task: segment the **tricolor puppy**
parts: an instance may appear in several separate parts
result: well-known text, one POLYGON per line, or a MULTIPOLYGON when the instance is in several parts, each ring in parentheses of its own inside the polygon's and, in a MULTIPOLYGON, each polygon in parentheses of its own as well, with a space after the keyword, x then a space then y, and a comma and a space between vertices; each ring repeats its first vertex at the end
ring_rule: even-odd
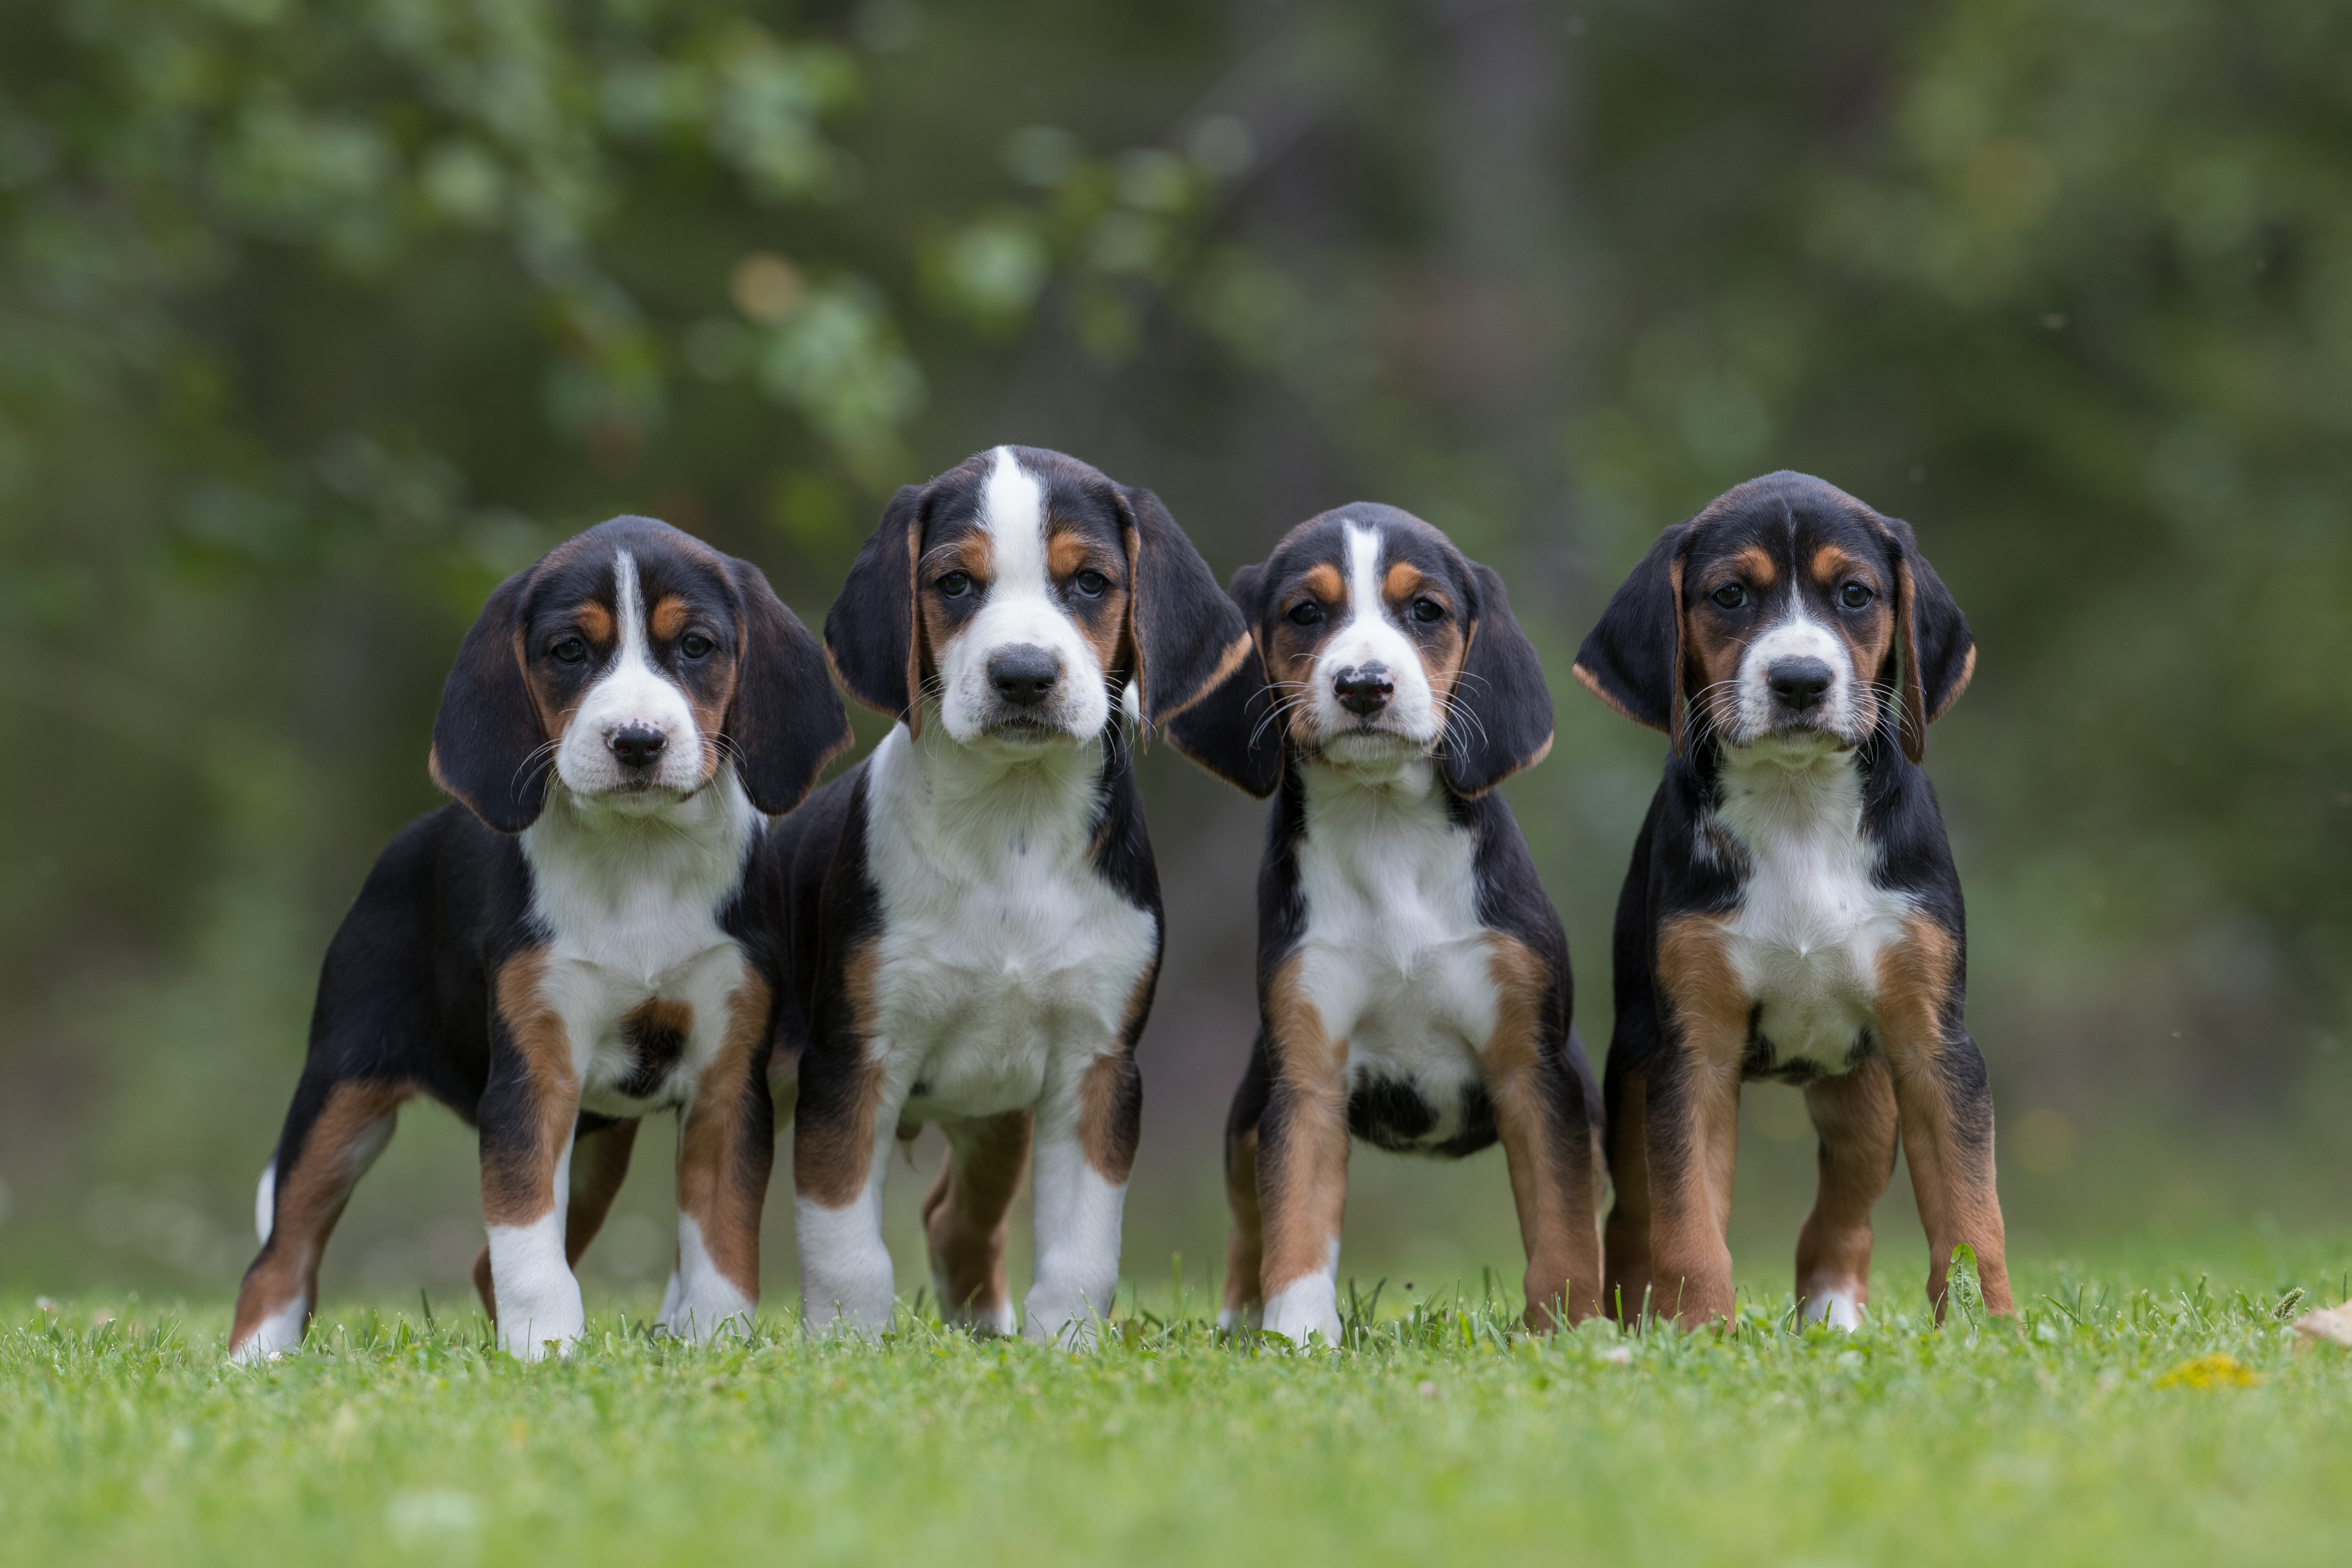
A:
POLYGON ((827 654, 851 696, 900 721, 870 756, 778 826, 778 862, 793 982, 779 1037, 780 1062, 798 1065, 793 1163, 803 1302, 812 1331, 876 1331, 892 1318, 895 1280, 880 1227, 883 1184, 893 1140, 940 1123, 951 1152, 923 1207, 934 1281, 948 1321, 1004 1333, 1016 1327, 1002 1260, 1006 1212, 1034 1145, 1036 1269, 1024 1306, 1028 1334, 1076 1344, 1114 1305, 1124 1191, 1138 1141, 1141 1089, 1132 1054, 1150 1005, 1163 941, 1160 893, 1121 719, 1162 722, 1244 666, 1249 647, 1239 616, 1159 500, 1060 454, 1007 446, 980 454, 926 485, 901 489, 864 548, 826 621, 827 654))
MULTIPOLYGON (((1227 1174, 1234 1217, 1222 1324, 1339 1339, 1336 1279, 1351 1138, 1397 1151, 1453 1158, 1503 1142, 1527 1255, 1527 1320, 1537 1328, 1592 1316, 1601 1304, 1599 1097, 1571 1025, 1572 984, 1564 934, 1497 783, 1542 758, 1552 741, 1552 706, 1535 650, 1512 616, 1501 580, 1423 521, 1391 507, 1359 503, 1320 515, 1290 532, 1266 562, 1238 573, 1231 591, 1249 620, 1265 674, 1250 726, 1221 725, 1233 754, 1202 747, 1229 776, 1276 795, 1259 891, 1259 1032, 1227 1126, 1227 1174)), ((1175 727, 1180 741, 1214 719, 1220 702, 1175 727)))
POLYGON ((1872 1208, 1891 1176, 1899 1131, 1931 1250, 1928 1296, 1941 1313, 1948 1260, 1961 1243, 1974 1249, 1989 1309, 2011 1310, 1994 1174, 1992 1104, 1983 1062, 1963 1023, 1965 940, 1961 890, 1922 755, 1927 725, 1957 700, 1973 670, 1974 644, 1966 620, 1907 527, 1816 479, 1783 471, 1747 482, 1664 534, 1618 592, 1582 648, 1575 674, 1612 709, 1673 736, 1664 776, 1637 841, 1615 921, 1616 1023, 1605 1075, 1615 1201, 1606 1237, 1612 1307, 1630 1320, 1648 1310, 1692 1325, 1729 1317, 1735 1302, 1727 1237, 1742 1080, 1763 1078, 1802 1087, 1820 1141, 1818 1199, 1798 1241, 1796 1289, 1809 1316, 1851 1328, 1866 1302, 1872 1208))
POLYGON ((261 1247, 239 1294, 230 1351, 245 1360, 299 1346, 314 1304, 320 1256, 353 1186, 390 1138, 399 1105, 422 1093, 478 1127, 488 1247, 475 1272, 503 1347, 531 1360, 583 1333, 583 1297, 571 1268, 602 1223, 625 1171, 638 1118, 665 1108, 679 1114, 678 1254, 660 1325, 696 1339, 748 1321, 758 1297, 758 1222, 773 1152, 766 1073, 781 971, 758 900, 743 896, 766 818, 794 805, 850 735, 817 645, 753 568, 651 519, 621 517, 578 535, 498 588, 462 645, 434 726, 432 774, 457 801, 411 824, 379 859, 327 952, 303 1072, 257 1201, 261 1247))

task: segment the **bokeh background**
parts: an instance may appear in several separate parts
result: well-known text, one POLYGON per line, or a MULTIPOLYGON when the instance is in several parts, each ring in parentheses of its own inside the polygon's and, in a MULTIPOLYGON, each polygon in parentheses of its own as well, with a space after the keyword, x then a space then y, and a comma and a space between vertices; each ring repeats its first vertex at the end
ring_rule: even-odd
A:
MULTIPOLYGON (((1971 1021, 1994 1070, 2011 1236, 2020 1250, 2345 1223, 2352 1206, 2352 12, 2304 0, 1244 0, 726 5, 697 0, 0 0, 0 731, 23 742, 0 768, 0 1289, 140 1289, 225 1306, 251 1248, 250 1194, 296 1074, 317 961, 373 856, 435 795, 423 758, 445 664, 491 584, 569 531, 623 510, 655 513, 758 561, 813 623, 891 489, 1006 439, 1065 448, 1161 494, 1222 575, 1315 510, 1360 497, 1408 506, 1502 569, 1553 678, 1559 744, 1509 790, 1569 925, 1591 1048, 1608 1037, 1607 917, 1664 749, 1568 679, 1575 643, 1647 541, 1734 481, 1778 466, 1811 469, 1910 521, 1976 625, 1980 673, 1929 747, 1971 903, 1971 1021)), ((1262 812, 1160 746, 1143 763, 1171 911, 1128 1253, 1134 1278, 1212 1284, 1222 1233, 1216 1133, 1252 1028, 1250 900, 1262 812)), ((456 1303, 480 1231, 469 1135, 420 1105, 354 1205, 328 1264, 329 1293, 456 1303)), ((1443 1170, 1360 1152, 1346 1271, 1402 1283, 1517 1268, 1499 1156, 1443 1170)), ((1794 1091, 1749 1090, 1735 1239, 1744 1274, 1780 1290, 1811 1161, 1794 1091)), ((593 1298, 649 1305, 667 1264, 666 1132, 646 1139, 622 1214, 586 1267, 593 1298)), ((1882 1260, 1921 1260, 1900 1181, 1881 1214, 1882 1260)), ((771 1205, 770 1289, 790 1287, 789 1204, 771 1205)), ((923 1179, 893 1184, 897 1243, 923 1179)))

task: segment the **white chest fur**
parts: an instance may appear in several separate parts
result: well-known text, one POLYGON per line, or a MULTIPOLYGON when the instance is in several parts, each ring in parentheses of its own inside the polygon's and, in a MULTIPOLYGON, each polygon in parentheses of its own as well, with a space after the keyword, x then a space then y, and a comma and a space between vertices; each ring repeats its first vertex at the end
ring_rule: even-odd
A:
POLYGON ((1104 880, 1088 858, 1100 801, 1101 744, 1002 757, 956 743, 934 728, 918 742, 902 727, 888 735, 871 761, 867 790, 869 872, 879 890, 884 916, 874 983, 875 1036, 887 1079, 907 1088, 908 1117, 982 1115, 1037 1105, 1050 1076, 1077 1069, 1115 1045, 1158 949, 1156 920, 1104 880))
POLYGON ((1861 833, 1862 778, 1853 753, 1831 753, 1795 766, 1760 756, 1727 762, 1717 825, 1744 848, 1750 867, 1738 911, 1727 924, 1729 955, 1744 984, 1762 1006, 1758 1030, 1782 1063, 1803 1061, 1841 1072, 1873 1013, 1880 954, 1902 938, 1910 900, 1873 881, 1876 852, 1861 833))
POLYGON ((719 924, 762 821, 727 765, 711 784, 689 799, 643 811, 576 799, 558 786, 539 821, 520 837, 533 873, 535 911, 549 938, 544 994, 564 1021, 587 1110, 635 1116, 657 1106, 677 1104, 719 1047, 727 1031, 730 998, 744 981, 742 954, 719 924), (679 1063, 648 1098, 635 1099, 619 1089, 639 1067, 623 1026, 631 1013, 657 998, 692 1010, 679 1063))
POLYGON ((1477 1061, 1498 1021, 1489 936, 1478 920, 1474 836, 1453 823, 1429 763, 1419 760, 1392 777, 1367 780, 1341 768, 1310 763, 1303 771, 1307 796, 1305 835, 1297 849, 1297 870, 1307 922, 1297 958, 1300 984, 1331 1038, 1347 1040, 1350 1085, 1376 1076, 1413 1081, 1444 1121, 1429 1135, 1441 1140, 1456 1131, 1460 1085, 1477 1074, 1477 1061))

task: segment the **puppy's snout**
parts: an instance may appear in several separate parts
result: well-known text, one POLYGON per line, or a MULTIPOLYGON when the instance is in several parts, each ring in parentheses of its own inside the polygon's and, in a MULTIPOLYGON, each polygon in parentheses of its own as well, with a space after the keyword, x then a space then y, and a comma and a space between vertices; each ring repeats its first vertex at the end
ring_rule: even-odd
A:
POLYGON ((1360 716, 1369 716, 1386 705, 1393 694, 1394 684, 1385 665, 1376 661, 1358 667, 1346 667, 1337 671, 1334 680, 1335 693, 1343 709, 1360 716))
POLYGON ((663 731, 644 724, 629 724, 616 730, 607 740, 607 747, 624 767, 633 769, 649 768, 659 761, 667 747, 667 738, 663 731))
POLYGON ((995 691, 1003 700, 1016 707, 1034 707, 1045 701, 1059 680, 1062 664, 1055 652, 1034 644, 1018 644, 997 649, 989 659, 986 672, 995 691))
POLYGON ((1828 662, 1816 658, 1777 659, 1766 671, 1766 683, 1777 702, 1795 711, 1804 711, 1818 706, 1829 692, 1834 677, 1828 662))

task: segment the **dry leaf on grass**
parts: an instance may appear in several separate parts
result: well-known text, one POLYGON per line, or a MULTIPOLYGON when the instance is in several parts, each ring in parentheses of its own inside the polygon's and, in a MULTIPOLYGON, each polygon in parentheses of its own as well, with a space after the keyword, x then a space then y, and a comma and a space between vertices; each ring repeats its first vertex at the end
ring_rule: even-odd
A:
POLYGON ((2293 1325, 2295 1332, 2315 1341, 2352 1349, 2352 1302, 2334 1308, 2312 1312, 2297 1320, 2293 1325))

